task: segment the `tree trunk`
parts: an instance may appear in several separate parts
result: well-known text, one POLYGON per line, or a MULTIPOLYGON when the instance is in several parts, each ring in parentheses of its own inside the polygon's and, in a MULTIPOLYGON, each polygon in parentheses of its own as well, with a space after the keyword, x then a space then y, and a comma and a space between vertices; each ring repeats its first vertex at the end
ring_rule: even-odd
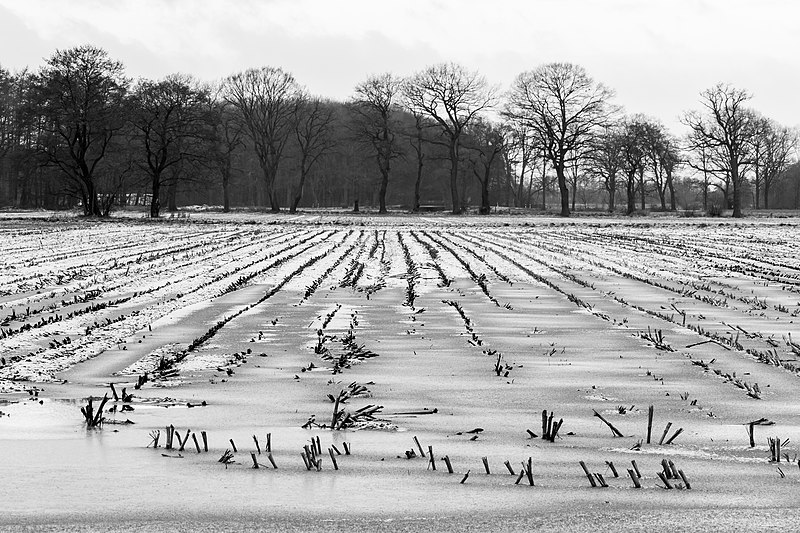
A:
POLYGON ((479 212, 482 215, 486 215, 490 214, 491 210, 490 200, 489 193, 490 175, 491 167, 491 160, 489 164, 485 169, 484 178, 483 180, 479 180, 481 185, 481 204, 479 212))
POLYGON ((667 177, 667 185, 669 190, 670 196, 670 210, 674 212, 677 208, 675 191, 673 179, 670 172, 667 177))
POLYGON ((102 214, 98 200, 97 191, 94 182, 90 179, 85 180, 86 188, 86 197, 88 204, 88 209, 85 209, 85 213, 90 216, 102 216, 102 214))
POLYGON ((381 167, 381 179, 379 191, 379 214, 387 214, 386 201, 386 197, 388 185, 390 168, 388 161, 384 161, 385 165, 381 167))
POLYGON ((304 187, 308 171, 301 169, 300 179, 296 195, 295 196, 290 207, 290 213, 296 213, 299 203, 301 202, 304 191, 304 187))
POLYGON ((733 190, 733 218, 742 218, 741 201, 741 190, 739 180, 739 172, 738 163, 734 161, 731 161, 731 179, 733 190))
POLYGON ((420 209, 420 190, 423 173, 423 158, 419 154, 417 164, 417 175, 415 183, 414 194, 413 206, 412 211, 417 213, 420 209))
POLYGON ((575 211, 576 202, 577 190, 577 180, 576 180, 571 183, 572 192, 571 190, 571 211, 575 211))
POLYGON ((458 149, 457 140, 453 140, 450 144, 449 156, 451 161, 450 178, 450 183, 452 206, 452 214, 461 214, 461 207, 459 201, 458 186, 458 149))
POLYGON ((627 200, 627 210, 626 214, 629 216, 633 214, 636 210, 635 203, 635 187, 636 183, 635 178, 635 174, 631 173, 628 177, 626 184, 627 200))
POLYGON ((160 175, 154 175, 152 179, 151 191, 152 195, 150 209, 150 218, 158 218, 160 215, 160 197, 159 199, 161 182, 160 179, 160 175))
POLYGON ((764 185, 764 209, 769 209, 769 188, 770 186, 769 181, 765 180, 764 185))
POLYGON ((616 183, 616 173, 609 176, 608 184, 609 202, 609 207, 608 212, 612 214, 615 210, 616 183))
POLYGON ((167 196, 168 204, 167 208, 168 212, 173 213, 177 211, 177 204, 176 200, 177 196, 177 184, 176 180, 172 180, 169 185, 167 189, 167 196))
POLYGON ((646 208, 646 193, 644 179, 644 169, 642 168, 639 172, 639 176, 640 200, 641 209, 643 212, 646 208))
POLYGON ((560 164, 555 166, 556 173, 561 197, 561 209, 560 216, 565 217, 570 217, 570 198, 569 189, 566 182, 566 176, 565 176, 563 164, 560 164))

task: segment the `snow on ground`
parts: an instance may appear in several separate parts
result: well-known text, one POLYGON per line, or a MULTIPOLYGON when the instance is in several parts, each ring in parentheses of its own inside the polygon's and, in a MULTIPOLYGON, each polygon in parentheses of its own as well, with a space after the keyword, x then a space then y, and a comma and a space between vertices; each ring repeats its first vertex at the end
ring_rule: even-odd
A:
POLYGON ((380 520, 391 520, 405 528, 458 530, 475 523, 475 509, 484 509, 502 525, 534 525, 541 515, 569 530, 593 530, 599 521, 644 520, 657 515, 669 528, 704 530, 745 509, 762 522, 748 520, 748 530, 790 523, 799 513, 794 495, 800 486, 796 443, 800 441, 800 266, 797 219, 702 220, 480 217, 230 214, 198 210, 185 217, 153 222, 131 215, 102 223, 49 215, 0 216, 0 446, 12 460, 0 468, 5 485, 2 529, 17 528, 36 517, 40 525, 94 523, 113 528, 107 512, 76 505, 121 490, 134 495, 115 508, 116 527, 171 525, 180 486, 180 515, 221 525, 234 516, 264 526, 263 517, 281 517, 302 530, 322 519, 356 530, 381 530, 380 520), (136 423, 86 431, 79 410, 87 396, 103 397, 112 382, 132 392, 136 378, 149 375, 130 403, 112 402, 107 418, 136 423), (206 430, 211 451, 198 453, 190 436, 182 452, 164 449, 165 428, 172 423, 182 436, 206 430), (348 413, 381 405, 375 415, 338 432, 329 430, 339 394, 348 413), (692 490, 665 490, 657 475, 663 459, 672 460, 692 484, 692 490), (314 435, 322 438, 322 471, 307 470, 298 454, 314 435), (262 450, 269 432, 278 469, 251 467, 256 438, 262 450), (554 443, 542 439, 542 410, 564 421, 554 443), (536 487, 514 483, 530 456, 536 487), (579 461, 610 485, 609 489, 591 489, 579 461), (339 456, 339 470, 332 469, 328 446, 343 451, 347 441, 354 454, 339 456), (226 468, 216 460, 232 443, 236 443, 235 463, 226 468), (771 461, 767 437, 781 440, 781 462, 771 461), (627 469, 641 468, 643 489, 634 489, 627 469), (159 449, 146 448, 152 431, 161 431, 159 449), (764 419, 754 427, 755 447, 748 444, 747 423, 764 419), (651 442, 647 443, 647 412, 654 406, 651 442), (163 360, 174 360, 164 376, 154 372, 163 360), (436 471, 429 463, 427 446, 434 447, 436 471), (595 411, 624 435, 617 438, 595 411), (56 474, 67 485, 47 483, 56 474), (447 474, 445 454, 456 472, 447 474))

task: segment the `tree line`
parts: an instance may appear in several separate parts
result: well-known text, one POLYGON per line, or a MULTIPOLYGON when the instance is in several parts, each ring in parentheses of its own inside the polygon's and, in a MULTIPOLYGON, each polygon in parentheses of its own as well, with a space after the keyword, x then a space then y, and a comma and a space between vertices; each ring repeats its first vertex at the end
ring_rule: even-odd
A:
POLYGON ((127 78, 123 64, 98 47, 85 45, 53 53, 38 70, 12 73, 0 67, 0 206, 19 208, 82 208, 86 216, 106 216, 117 206, 146 205, 152 218, 186 204, 221 204, 225 211, 238 207, 298 210, 302 207, 344 207, 375 206, 383 214, 393 207, 414 211, 446 208, 458 214, 474 206, 485 215, 495 206, 547 209, 554 202, 564 217, 580 206, 630 214, 649 207, 666 211, 679 209, 730 210, 738 218, 745 208, 800 207, 800 170, 797 163, 798 132, 763 116, 749 106, 750 93, 723 83, 700 92, 700 108, 686 112, 681 119, 689 133, 679 139, 658 121, 643 114, 628 114, 614 102, 614 91, 591 78, 581 65, 554 62, 520 74, 506 91, 490 84, 481 74, 454 63, 435 64, 405 78, 389 73, 370 76, 356 86, 345 103, 312 95, 287 71, 273 67, 251 68, 210 84, 179 73, 157 80, 127 78))

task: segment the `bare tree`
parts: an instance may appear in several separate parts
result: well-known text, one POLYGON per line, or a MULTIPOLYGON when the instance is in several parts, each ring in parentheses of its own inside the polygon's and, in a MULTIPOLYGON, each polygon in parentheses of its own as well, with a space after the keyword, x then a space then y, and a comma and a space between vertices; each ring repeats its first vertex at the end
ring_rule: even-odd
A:
POLYGON ((770 190, 781 174, 792 163, 791 156, 798 144, 798 136, 795 130, 783 126, 770 119, 760 118, 757 133, 753 140, 753 163, 755 175, 754 181, 756 188, 755 205, 757 209, 760 204, 760 189, 763 184, 764 209, 769 209, 769 198, 770 190))
POLYGON ((211 140, 212 150, 210 161, 211 166, 219 173, 223 190, 223 212, 230 212, 230 185, 233 174, 235 155, 244 145, 244 127, 242 119, 237 110, 231 103, 220 97, 223 86, 217 86, 213 98, 209 99, 212 124, 211 140))
POLYGON ((290 213, 295 213, 303 195, 306 180, 313 167, 328 153, 334 148, 334 142, 331 133, 335 117, 335 113, 333 107, 319 98, 307 98, 302 101, 298 111, 295 129, 295 136, 299 153, 299 182, 290 209, 290 213))
POLYGON ((606 124, 614 110, 608 103, 614 92, 599 83, 595 83, 582 67, 568 63, 552 63, 541 66, 535 70, 521 73, 513 83, 508 97, 509 103, 506 113, 513 118, 524 120, 533 129, 556 173, 561 197, 561 216, 570 216, 569 192, 565 170, 591 141, 594 130, 606 124))
POLYGON ((468 142, 467 147, 473 151, 475 156, 472 158, 473 173, 481 186, 481 201, 479 213, 483 215, 490 215, 491 208, 489 192, 492 181, 494 163, 505 150, 505 137, 500 127, 486 120, 478 119, 473 122, 468 129, 468 142))
POLYGON ((150 210, 150 217, 160 217, 161 205, 161 190, 164 186, 174 188, 179 174, 174 172, 189 159, 198 159, 202 151, 198 142, 208 133, 209 117, 209 91, 190 77, 182 75, 172 75, 159 82, 142 80, 135 89, 133 97, 133 110, 131 120, 144 157, 140 166, 148 175, 152 194, 150 210))
POLYGON ((302 90, 292 75, 279 68, 263 67, 259 69, 253 68, 229 77, 226 81, 226 99, 239 110, 247 132, 254 146, 263 175, 266 192, 273 212, 280 212, 280 206, 275 190, 275 184, 286 143, 294 129, 297 111, 301 100, 302 90))
POLYGON ((621 125, 606 127, 602 133, 597 136, 588 155, 591 161, 591 173, 598 178, 603 188, 608 195, 608 212, 613 213, 616 207, 616 197, 618 189, 618 177, 623 168, 623 156, 624 130, 621 125))
POLYGON ((420 207, 421 187, 426 156, 424 146, 428 141, 425 131, 429 126, 426 122, 426 117, 416 111, 410 110, 414 121, 413 132, 407 132, 408 139, 416 158, 416 180, 415 178, 412 212, 420 212, 420 207))
POLYGON ((536 140, 533 136, 530 128, 523 122, 516 120, 507 120, 506 125, 506 133, 505 148, 503 155, 506 161, 508 177, 514 181, 508 185, 512 188, 515 206, 521 207, 530 202, 530 198, 526 198, 525 179, 530 173, 529 184, 533 181, 533 173, 537 156, 540 151, 536 145, 536 140))
POLYGON ((670 210, 674 211, 676 207, 675 189, 673 180, 675 170, 680 162, 681 157, 676 140, 670 136, 662 124, 652 119, 648 119, 645 124, 644 135, 644 143, 654 184, 659 197, 662 210, 667 210, 666 199, 667 191, 670 195, 670 210))
POLYGON ((619 139, 622 158, 621 163, 624 178, 627 200, 627 206, 626 215, 632 215, 636 210, 636 191, 637 181, 643 181, 642 177, 647 163, 647 138, 649 126, 645 118, 638 114, 625 120, 623 128, 619 139))
POLYGON ((470 71, 462 66, 452 63, 442 63, 427 68, 411 77, 405 85, 405 94, 408 107, 431 118, 441 131, 441 138, 431 140, 447 148, 450 162, 450 187, 453 215, 462 212, 459 200, 458 185, 461 139, 466 127, 483 111, 488 109, 494 105, 496 92, 477 71, 470 71))
POLYGON ((372 76, 355 87, 355 94, 349 106, 355 115, 355 135, 357 140, 371 146, 381 177, 379 192, 379 213, 386 213, 386 197, 391 169, 391 162, 401 154, 398 141, 398 127, 395 116, 398 107, 403 81, 390 73, 372 76))
POLYGON ((82 46, 55 52, 47 61, 37 76, 35 104, 38 112, 43 119, 41 123, 45 135, 40 136, 39 149, 50 165, 60 170, 80 191, 85 215, 102 216, 98 198, 98 176, 101 164, 108 154, 107 150, 112 140, 125 125, 125 97, 128 85, 122 63, 111 59, 104 50, 90 45, 82 46))
POLYGON ((721 83, 701 93, 701 103, 704 108, 703 112, 693 111, 684 114, 683 121, 690 129, 689 138, 690 147, 695 150, 705 149, 717 152, 722 160, 724 171, 728 174, 733 191, 733 217, 737 218, 742 217, 742 190, 746 179, 742 167, 750 162, 753 148, 753 139, 758 130, 756 114, 744 106, 752 96, 745 91, 721 83))

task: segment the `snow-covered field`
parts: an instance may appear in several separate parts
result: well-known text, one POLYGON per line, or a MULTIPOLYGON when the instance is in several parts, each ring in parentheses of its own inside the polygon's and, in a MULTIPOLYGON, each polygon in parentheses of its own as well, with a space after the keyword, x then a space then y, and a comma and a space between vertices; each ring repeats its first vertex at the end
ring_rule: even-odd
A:
POLYGON ((800 393, 800 252, 798 219, 731 220, 491 217, 487 218, 192 213, 191 217, 155 222, 132 217, 99 222, 60 217, 5 215, 0 220, 0 472, 0 529, 144 529, 407 530, 652 529, 757 531, 800 524, 800 393), (103 429, 86 429, 80 409, 91 395, 96 406, 105 393, 110 397, 103 429), (543 439, 543 411, 553 415, 551 428, 563 420, 553 441, 543 439), (165 445, 170 424, 179 436, 169 450, 165 445), (780 442, 779 463, 770 448, 769 437, 780 442), (227 449, 234 453, 231 465, 217 461, 227 449), (654 412, 648 444, 648 407, 654 412), (671 477, 660 479, 665 459, 671 477))

